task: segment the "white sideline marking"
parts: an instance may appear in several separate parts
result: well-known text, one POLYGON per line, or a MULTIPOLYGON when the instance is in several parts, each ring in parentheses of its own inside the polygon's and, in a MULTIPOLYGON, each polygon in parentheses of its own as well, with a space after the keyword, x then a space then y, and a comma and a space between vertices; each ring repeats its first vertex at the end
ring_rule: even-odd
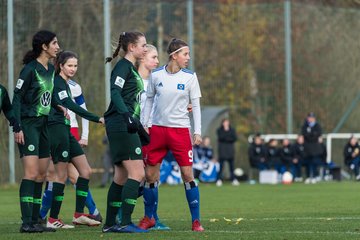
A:
MULTIPOLYGON (((336 231, 337 232, 325 231, 231 231, 217 230, 219 231, 213 230, 209 230, 205 229, 204 233, 216 233, 235 234, 256 234, 260 233, 267 234, 275 234, 273 233, 282 234, 322 234, 326 235, 331 234, 341 234, 356 235, 360 235, 360 232, 352 232, 346 231, 342 232, 336 231)), ((185 233, 189 233, 193 231, 184 231, 170 230, 169 232, 185 233)))
MULTIPOLYGON (((271 218, 244 218, 240 221, 277 221, 282 220, 280 221, 295 220, 299 221, 302 220, 323 220, 332 221, 336 220, 340 221, 347 220, 360 220, 360 216, 355 216, 357 217, 293 217, 283 217, 275 218, 277 217, 271 218)), ((168 222, 177 221, 184 221, 186 222, 191 220, 187 219, 163 219, 163 218, 160 220, 165 221, 170 221, 168 222)), ((211 220, 206 218, 201 218, 201 222, 203 223, 208 222, 211 220)), ((232 221, 236 221, 236 218, 231 218, 232 221)), ((224 219, 220 218, 219 219, 220 222, 224 219)))
MULTIPOLYGON (((281 218, 244 218, 240 221, 284 221, 293 220, 297 221, 304 220, 315 220, 336 221, 341 221, 356 220, 360 220, 360 216, 355 216, 357 217, 297 217, 293 218, 289 217, 281 218)), ((162 218, 161 220, 165 222, 179 222, 177 221, 185 222, 189 222, 192 220, 188 219, 168 219, 162 218)), ((20 221, 16 222, 6 222, 0 223, 0 225, 18 224, 22 224, 21 223, 20 221)), ((212 224, 214 223, 209 223, 210 219, 206 218, 201 218, 201 223, 207 223, 212 224)), ((222 221, 225 223, 222 218, 218 218, 221 223, 222 221)), ((231 218, 232 221, 236 222, 236 218, 231 218)))
MULTIPOLYGON (((260 234, 258 233, 267 234, 287 234, 300 235, 298 234, 307 235, 332 235, 336 234, 341 235, 360 235, 360 232, 354 232, 346 231, 342 232, 336 231, 330 232, 332 231, 276 231, 278 230, 270 231, 243 231, 237 230, 233 231, 217 230, 208 230, 208 228, 207 227, 203 233, 196 233, 194 234, 206 234, 211 233, 232 234, 260 234)), ((164 235, 168 234, 177 233, 195 233, 194 232, 190 230, 178 230, 162 231, 158 231, 154 230, 149 233, 160 233, 164 235)), ((92 230, 86 230, 86 228, 81 228, 81 232, 86 233, 96 233, 92 230)), ((116 233, 100 233, 105 235, 112 234, 118 234, 116 233)), ((99 233, 101 231, 100 227, 99 229, 99 233)))

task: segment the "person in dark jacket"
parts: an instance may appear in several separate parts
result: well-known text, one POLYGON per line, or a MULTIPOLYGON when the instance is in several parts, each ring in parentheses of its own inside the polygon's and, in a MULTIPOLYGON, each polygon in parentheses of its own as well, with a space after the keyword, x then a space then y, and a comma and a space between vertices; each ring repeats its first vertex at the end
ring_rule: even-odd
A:
POLYGON ((278 140, 274 139, 270 139, 268 143, 267 150, 267 159, 270 169, 272 169, 276 170, 279 174, 283 174, 284 173, 286 169, 281 160, 280 151, 279 147, 278 146, 278 140))
POLYGON ((249 147, 248 152, 250 166, 259 170, 260 171, 265 170, 269 168, 267 163, 266 160, 266 148, 264 144, 260 134, 256 134, 253 140, 253 141, 249 147))
POLYGON ((290 168, 295 157, 295 154, 289 139, 288 140, 287 138, 282 140, 282 147, 280 148, 280 152, 281 162, 284 167, 287 171, 291 169, 290 168))
POLYGON ((356 180, 360 180, 359 170, 360 158, 360 147, 358 143, 358 139, 353 136, 351 136, 347 144, 345 145, 344 150, 344 161, 345 165, 349 167, 352 170, 356 177, 356 180))
POLYGON ((321 160, 323 153, 323 149, 322 145, 319 140, 322 134, 322 129, 320 125, 316 120, 316 115, 312 112, 308 114, 306 119, 302 127, 302 134, 304 137, 304 141, 305 159, 307 178, 305 183, 316 183, 319 172, 318 171, 318 166, 320 162, 321 164, 321 160))
POLYGON ((218 143, 220 170, 216 184, 217 186, 221 186, 222 184, 222 175, 223 165, 226 160, 229 164, 230 171, 232 184, 236 186, 240 184, 239 183, 237 179, 235 178, 234 173, 234 163, 235 151, 234 144, 237 140, 235 129, 231 127, 229 119, 224 119, 222 122, 221 126, 217 129, 218 143))
POLYGON ((304 143, 304 138, 302 135, 298 135, 297 138, 296 142, 293 145, 294 158, 290 166, 292 175, 293 175, 295 183, 296 182, 301 182, 303 181, 301 168, 304 161, 305 156, 304 143))

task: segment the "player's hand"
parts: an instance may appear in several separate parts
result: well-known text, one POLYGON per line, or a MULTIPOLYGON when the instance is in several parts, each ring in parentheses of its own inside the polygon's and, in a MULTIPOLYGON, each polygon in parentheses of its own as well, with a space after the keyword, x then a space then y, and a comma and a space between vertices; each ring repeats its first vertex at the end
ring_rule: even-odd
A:
POLYGON ((188 112, 192 112, 192 104, 188 104, 187 108, 188 112))
POLYGON ((80 139, 82 140, 79 140, 79 143, 81 147, 87 147, 88 145, 88 140, 84 139, 80 139))
POLYGON ((67 108, 64 107, 60 105, 57 105, 58 107, 63 113, 66 119, 70 120, 70 115, 68 113, 67 108))
POLYGON ((202 143, 202 139, 201 135, 197 134, 194 134, 193 137, 193 141, 195 145, 200 145, 202 143))
POLYGON ((123 114, 124 119, 127 125, 127 126, 128 133, 136 133, 138 130, 138 125, 134 118, 133 118, 131 113, 128 112, 123 114))
POLYGON ((99 119, 99 124, 100 122, 103 126, 105 124, 105 120, 104 117, 102 117, 99 119))
POLYGON ((149 128, 148 127, 144 127, 144 129, 149 135, 150 133, 149 132, 149 128))
POLYGON ((19 131, 21 132, 14 133, 14 138, 16 143, 23 145, 25 144, 23 131, 19 131))

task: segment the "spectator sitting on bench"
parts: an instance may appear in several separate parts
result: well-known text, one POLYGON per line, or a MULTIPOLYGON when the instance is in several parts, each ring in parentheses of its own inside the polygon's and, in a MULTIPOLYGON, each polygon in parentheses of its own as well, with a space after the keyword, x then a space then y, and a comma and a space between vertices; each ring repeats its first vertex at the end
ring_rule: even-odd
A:
POLYGON ((346 165, 347 166, 352 170, 356 178, 356 180, 360 180, 359 170, 360 156, 360 148, 358 143, 358 139, 353 136, 351 136, 347 144, 345 145, 344 150, 344 161, 346 165))
POLYGON ((280 150, 278 147, 278 140, 274 139, 270 139, 268 143, 267 152, 267 160, 269 167, 269 168, 274 169, 280 174, 283 174, 286 170, 285 166, 282 163, 280 154, 280 150))
POLYGON ((266 153, 267 155, 265 144, 264 146, 263 141, 260 134, 256 134, 253 139, 253 141, 249 147, 248 151, 248 155, 251 168, 255 168, 259 170, 260 171, 265 170, 269 168, 267 163, 266 160, 266 153))
POLYGON ((303 181, 302 174, 302 166, 304 163, 304 158, 305 154, 304 149, 304 139, 303 135, 298 135, 295 144, 293 144, 294 157, 293 161, 291 165, 291 172, 293 175, 295 182, 301 182, 303 181))

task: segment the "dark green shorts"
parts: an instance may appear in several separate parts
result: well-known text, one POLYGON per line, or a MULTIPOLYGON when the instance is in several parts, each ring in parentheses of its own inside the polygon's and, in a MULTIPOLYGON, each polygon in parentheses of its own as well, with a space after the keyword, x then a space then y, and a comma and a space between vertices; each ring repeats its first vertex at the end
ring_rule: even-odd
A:
POLYGON ((122 161, 127 160, 141 160, 142 158, 142 150, 140 139, 138 134, 137 133, 133 134, 131 134, 127 132, 107 132, 108 140, 111 153, 113 162, 115 164, 120 164, 122 161))
POLYGON ((48 126, 50 134, 50 146, 52 159, 55 164, 59 162, 69 162, 73 158, 84 154, 83 150, 78 142, 70 132, 70 127, 62 124, 56 124, 48 126))
POLYGON ((47 116, 38 117, 26 118, 21 119, 22 129, 24 134, 25 144, 23 145, 18 144, 19 149, 20 153, 20 157, 26 156, 33 155, 39 156, 39 158, 46 158, 50 156, 50 148, 48 131, 47 120, 47 116))

